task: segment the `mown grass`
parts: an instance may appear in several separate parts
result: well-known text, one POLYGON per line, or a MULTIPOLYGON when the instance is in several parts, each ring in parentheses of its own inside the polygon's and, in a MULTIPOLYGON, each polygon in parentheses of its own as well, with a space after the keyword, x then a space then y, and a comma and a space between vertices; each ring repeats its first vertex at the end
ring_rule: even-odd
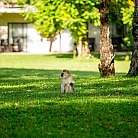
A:
POLYGON ((138 129, 138 81, 138 77, 132 78, 128 78, 124 75, 127 73, 129 66, 129 61, 119 60, 115 60, 117 73, 115 77, 107 78, 100 78, 97 66, 99 59, 94 57, 90 59, 72 59, 70 55, 9 55, 1 54, 0 57, 0 137, 3 138, 134 138, 138 137, 137 133, 138 129), (60 87, 59 76, 60 72, 64 67, 71 70, 74 76, 76 82, 74 94, 60 94, 60 87))

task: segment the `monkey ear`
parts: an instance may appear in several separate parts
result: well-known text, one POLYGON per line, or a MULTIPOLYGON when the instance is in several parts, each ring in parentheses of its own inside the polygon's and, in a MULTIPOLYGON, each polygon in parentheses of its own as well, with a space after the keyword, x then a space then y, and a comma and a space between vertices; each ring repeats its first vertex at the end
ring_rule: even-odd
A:
POLYGON ((70 71, 68 70, 66 70, 66 73, 70 74, 70 71))
POLYGON ((62 73, 63 72, 68 72, 68 70, 67 69, 63 69, 62 73))
POLYGON ((67 73, 70 74, 70 72, 71 71, 67 70, 67 73))

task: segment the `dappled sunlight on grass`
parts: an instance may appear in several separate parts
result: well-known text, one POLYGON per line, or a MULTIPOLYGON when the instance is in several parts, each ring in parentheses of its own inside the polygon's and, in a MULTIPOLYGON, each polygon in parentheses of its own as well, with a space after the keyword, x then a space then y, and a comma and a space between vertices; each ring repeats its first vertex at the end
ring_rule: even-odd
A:
POLYGON ((127 97, 117 96, 99 96, 89 97, 91 96, 84 97, 80 97, 77 95, 72 96, 74 97, 69 96, 69 97, 64 95, 64 96, 59 95, 51 98, 44 98, 40 96, 41 97, 30 98, 30 95, 28 95, 28 99, 21 99, 10 101, 3 100, 3 103, 1 100, 0 106, 1 110, 3 108, 23 108, 34 107, 43 106, 47 106, 52 105, 50 106, 59 105, 67 105, 76 104, 74 105, 79 106, 85 104, 95 104, 99 103, 108 104, 115 103, 113 104, 124 103, 130 103, 128 104, 136 103, 138 99, 135 97, 125 96, 127 97))
MULTIPOLYGON (((0 135, 4 138, 8 137, 13 138, 24 138, 35 137, 40 138, 55 137, 59 138, 63 137, 68 138, 74 137, 75 138, 105 138, 136 137, 138 110, 137 111, 138 101, 138 77, 132 78, 125 77, 125 70, 121 68, 121 72, 114 77, 106 78, 100 78, 99 74, 96 67, 92 68, 97 62, 92 63, 92 67, 89 60, 85 63, 76 59, 74 62, 71 58, 65 57, 63 61, 66 68, 71 70, 75 80, 75 93, 65 94, 60 94, 60 73, 63 66, 61 61, 63 57, 61 56, 56 57, 50 56, 52 66, 50 66, 50 61, 46 61, 50 58, 46 56, 41 56, 37 59, 35 65, 29 57, 30 56, 25 57, 15 57, 17 61, 17 66, 12 67, 12 63, 2 63, 0 70, 0 125, 0 135), (18 63, 21 59, 22 64, 18 63), (42 59, 42 63, 38 64, 42 59)), ((14 59, 14 56, 10 58, 14 59)), ((34 56, 35 60, 36 56, 34 56)))

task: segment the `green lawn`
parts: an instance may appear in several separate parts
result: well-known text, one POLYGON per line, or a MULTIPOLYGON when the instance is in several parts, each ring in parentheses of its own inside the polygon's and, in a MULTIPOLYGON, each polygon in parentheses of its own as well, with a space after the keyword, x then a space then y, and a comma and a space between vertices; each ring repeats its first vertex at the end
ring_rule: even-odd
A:
POLYGON ((97 66, 99 60, 96 55, 90 59, 72 59, 72 55, 32 55, 0 54, 0 138, 134 138, 138 137, 138 77, 132 78, 128 78, 125 76, 129 68, 130 61, 125 61, 125 56, 116 57, 115 64, 117 73, 115 77, 107 78, 100 78, 97 66), (65 68, 71 70, 76 82, 75 89, 76 89, 74 94, 60 94, 60 88, 59 75, 62 69, 65 68))

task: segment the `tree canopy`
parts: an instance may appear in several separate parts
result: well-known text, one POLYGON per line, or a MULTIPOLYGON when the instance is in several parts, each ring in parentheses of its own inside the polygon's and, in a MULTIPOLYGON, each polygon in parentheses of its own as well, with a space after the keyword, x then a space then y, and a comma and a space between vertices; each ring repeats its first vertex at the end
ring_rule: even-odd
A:
MULTIPOLYGON (((99 25, 99 17, 100 17, 98 9, 95 5, 98 3, 98 0, 73 0, 40 0, 38 1, 35 0, 30 2, 30 4, 36 7, 37 11, 38 12, 32 13, 30 13, 30 12, 26 14, 26 18, 34 22, 34 24, 39 32, 44 36, 47 37, 55 36, 56 33, 63 30, 63 29, 67 29, 71 31, 73 36, 75 39, 79 39, 86 35, 87 31, 87 23, 90 22, 94 24, 95 25, 99 25)), ((25 1, 19 0, 20 4, 22 1, 24 5, 25 4, 25 1)), ((27 1, 26 1, 27 4, 29 2, 27 1)))
MULTIPOLYGON (((58 33, 65 29, 67 29, 71 32, 74 39, 78 44, 80 40, 81 41, 87 39, 88 27, 88 23, 90 23, 94 25, 95 26, 100 26, 100 14, 99 10, 101 5, 101 0, 38 0, 17 0, 22 4, 28 4, 33 6, 36 8, 36 12, 34 12, 28 11, 25 15, 26 19, 32 21, 34 24, 38 32, 43 36, 47 38, 54 38, 57 34, 58 33)), ((108 1, 109 15, 109 21, 110 23, 114 22, 122 23, 122 22, 128 26, 131 30, 132 19, 134 10, 134 1, 132 0, 105 0, 108 1)))
MULTIPOLYGON (((26 4, 26 3, 34 6, 37 10, 38 11, 34 13, 30 13, 30 12, 26 14, 26 18, 34 22, 35 25, 38 31, 43 35, 47 37, 55 36, 56 33, 64 29, 67 29, 71 31, 74 38, 77 39, 81 38, 85 35, 88 30, 87 25, 88 22, 94 24, 92 25, 99 26, 100 24, 100 15, 99 10, 100 4, 100 0, 38 0, 17 0, 20 2, 18 3, 26 4)), ((134 2, 131 0, 108 0, 109 2, 109 12, 110 22, 121 21, 121 20, 125 23, 123 24, 128 24, 130 27, 132 23, 132 17, 134 10, 134 2)))

